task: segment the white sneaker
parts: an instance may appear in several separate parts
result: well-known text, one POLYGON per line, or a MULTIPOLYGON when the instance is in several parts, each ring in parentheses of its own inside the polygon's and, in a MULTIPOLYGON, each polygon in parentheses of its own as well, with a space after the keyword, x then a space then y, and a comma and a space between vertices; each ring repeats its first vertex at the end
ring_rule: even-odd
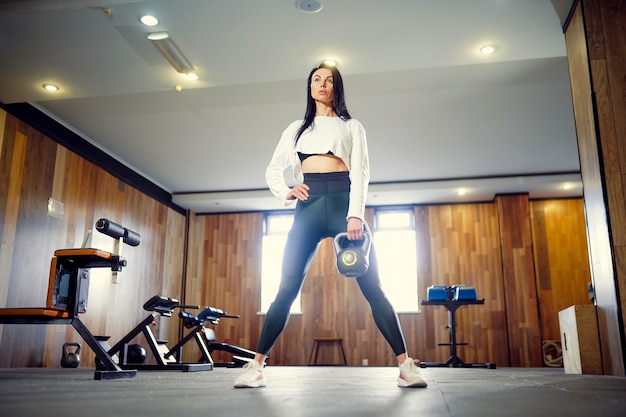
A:
POLYGON ((263 374, 263 366, 254 360, 249 362, 243 366, 244 372, 235 380, 234 385, 235 388, 253 388, 262 387, 266 386, 266 379, 263 374))
POLYGON ((400 374, 397 380, 399 387, 410 387, 412 388, 425 387, 428 385, 425 380, 421 377, 420 370, 412 358, 407 358, 404 363, 399 366, 400 374))

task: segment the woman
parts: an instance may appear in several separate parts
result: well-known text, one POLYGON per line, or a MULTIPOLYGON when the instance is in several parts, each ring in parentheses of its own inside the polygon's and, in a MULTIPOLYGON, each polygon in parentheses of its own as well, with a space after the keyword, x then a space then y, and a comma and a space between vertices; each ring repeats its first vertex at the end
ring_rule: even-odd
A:
MULTIPOLYGON (((271 191, 287 205, 296 202, 294 221, 287 240, 283 258, 281 282, 278 293, 267 313, 258 343, 254 360, 244 366, 244 372, 235 380, 234 387, 261 387, 267 385, 262 370, 271 348, 286 326, 291 306, 300 291, 305 277, 322 239, 346 232, 349 241, 363 238, 365 201, 369 182, 369 160, 365 130, 359 122, 351 117, 346 108, 341 75, 334 66, 322 64, 312 70, 308 78, 307 108, 305 118, 291 123, 284 131, 266 171, 266 180, 271 191), (283 173, 290 165, 299 184, 289 188, 286 184, 283 173)), ((396 314, 381 288, 374 251, 372 246, 368 272, 356 280, 370 306, 377 326, 395 353, 400 371, 398 387, 423 387, 427 386, 413 360, 407 356, 405 343, 396 314)))

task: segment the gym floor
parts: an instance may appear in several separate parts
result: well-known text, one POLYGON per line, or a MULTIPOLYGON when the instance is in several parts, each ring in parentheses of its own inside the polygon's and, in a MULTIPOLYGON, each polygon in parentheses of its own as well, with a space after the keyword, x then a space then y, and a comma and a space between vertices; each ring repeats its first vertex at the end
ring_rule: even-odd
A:
POLYGON ((476 368, 424 368, 422 372, 430 387, 421 389, 401 389, 396 386, 397 369, 384 367, 267 367, 265 371, 269 386, 257 389, 233 389, 232 382, 242 369, 216 368, 212 371, 194 372, 164 371, 139 371, 133 379, 95 381, 91 369, 36 368, 0 369, 0 415, 7 417, 38 417, 45 416, 84 417, 117 416, 184 417, 202 416, 229 417, 277 417, 320 416, 443 417, 447 416, 462 417, 597 416, 609 417, 626 415, 626 378, 588 375, 566 375, 562 368, 523 369, 519 368, 482 369, 476 368))

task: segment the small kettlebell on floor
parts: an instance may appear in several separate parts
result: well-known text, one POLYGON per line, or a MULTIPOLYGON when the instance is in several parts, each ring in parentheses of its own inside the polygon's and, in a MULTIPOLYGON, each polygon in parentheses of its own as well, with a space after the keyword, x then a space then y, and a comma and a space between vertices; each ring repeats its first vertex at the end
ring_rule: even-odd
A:
POLYGON ((80 364, 80 355, 81 347, 79 343, 65 343, 63 346, 63 352, 62 357, 60 363, 63 368, 77 368, 80 364), (72 351, 70 351, 69 347, 73 347, 75 349, 72 351))
POLYGON ((371 245, 371 234, 368 226, 364 223, 363 239, 359 240, 348 240, 346 232, 340 233, 334 238, 334 246, 336 254, 336 264, 338 272, 343 276, 356 278, 365 274, 369 267, 369 256, 371 245))
POLYGON ((145 363, 146 359, 146 350, 139 344, 132 344, 128 345, 127 352, 127 364, 141 364, 145 363))

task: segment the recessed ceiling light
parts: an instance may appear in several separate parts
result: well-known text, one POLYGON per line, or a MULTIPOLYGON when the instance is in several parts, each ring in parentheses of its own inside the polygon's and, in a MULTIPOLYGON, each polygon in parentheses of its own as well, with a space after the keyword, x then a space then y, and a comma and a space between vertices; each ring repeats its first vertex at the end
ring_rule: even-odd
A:
POLYGON ((458 194, 456 195, 462 196, 466 194, 467 194, 467 190, 463 188, 459 188, 461 189, 458 189, 456 193, 458 194))
POLYGON ((145 15, 140 18, 141 23, 145 24, 144 25, 152 27, 152 26, 156 26, 159 22, 157 18, 153 16, 149 15, 145 15))
POLYGON ((189 80, 193 81, 198 80, 199 77, 198 76, 196 73, 191 72, 189 73, 184 74, 184 75, 188 81, 189 80))
POLYGON ((564 183, 562 187, 564 190, 568 190, 573 188, 573 185, 570 183, 564 183))
POLYGON ((491 45, 487 45, 480 48, 480 50, 481 54, 485 55, 489 55, 494 53, 496 49, 495 46, 491 45))
POLYGON ((297 0, 296 3, 296 7, 301 11, 304 13, 316 13, 322 10, 323 6, 320 1, 316 0, 297 0))
POLYGON ((327 59, 323 61, 323 64, 329 65, 330 66, 337 67, 337 62, 335 60, 329 59, 327 59))
POLYGON ((44 84, 41 86, 46 90, 50 92, 55 92, 59 91, 59 87, 56 85, 48 83, 44 84))

